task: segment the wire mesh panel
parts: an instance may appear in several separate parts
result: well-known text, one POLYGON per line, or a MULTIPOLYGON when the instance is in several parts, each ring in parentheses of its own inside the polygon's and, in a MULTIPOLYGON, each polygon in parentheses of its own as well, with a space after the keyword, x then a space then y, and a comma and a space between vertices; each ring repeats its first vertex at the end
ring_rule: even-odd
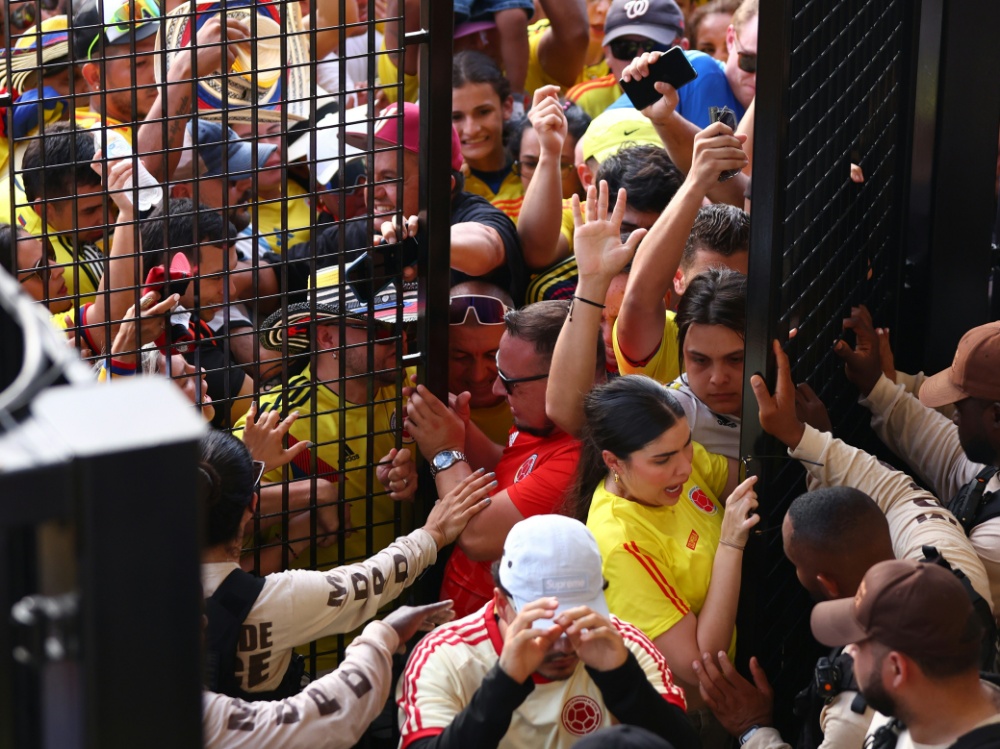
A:
MULTIPOLYGON (((0 245, 0 259, 101 378, 110 382, 139 374, 172 378, 215 429, 231 431, 252 447, 261 421, 275 412, 289 429, 282 446, 297 453, 286 465, 266 458, 255 517, 247 527, 240 562, 262 574, 285 568, 323 569, 366 559, 412 528, 426 510, 416 474, 417 449, 404 428, 404 389, 419 371, 422 382, 443 395, 447 338, 444 334, 448 256, 449 172, 429 169, 429 159, 450 164, 450 103, 450 44, 429 42, 451 37, 452 9, 423 7, 424 20, 403 0, 348 0, 285 2, 274 0, 32 0, 9 5, 2 32, 0 180, 0 245), (426 106, 411 108, 418 94, 426 106)), ((341 635, 306 648, 312 673, 334 667, 351 637, 341 635)))
MULTIPOLYGON (((831 350, 853 305, 866 304, 879 325, 895 326, 904 252, 900 242, 908 161, 909 97, 913 77, 910 53, 916 12, 910 3, 854 0, 833 3, 816 1, 762 3, 760 18, 761 65, 758 83, 746 373, 767 372, 773 384, 772 338, 786 342, 792 329, 798 333, 786 346, 795 382, 808 382, 829 407, 837 436, 865 447, 867 414, 856 406, 857 390, 845 380, 842 363, 831 350)), ((808 683, 815 660, 808 630, 808 599, 782 552, 781 523, 790 501, 805 490, 802 467, 784 457, 784 448, 762 434, 753 405, 744 414, 742 448, 750 469, 763 477, 757 491, 762 499, 763 519, 749 558, 742 600, 740 630, 743 656, 760 655, 777 685, 780 720, 789 720, 791 696, 808 683)), ((757 403, 746 386, 746 404, 757 403)))

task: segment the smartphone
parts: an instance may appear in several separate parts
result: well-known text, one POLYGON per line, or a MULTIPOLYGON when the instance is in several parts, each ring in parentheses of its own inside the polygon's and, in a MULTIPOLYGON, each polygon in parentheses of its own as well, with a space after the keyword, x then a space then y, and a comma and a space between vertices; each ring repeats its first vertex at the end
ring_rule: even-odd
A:
POLYGON ((397 243, 378 245, 365 252, 349 265, 345 271, 345 281, 350 287, 359 301, 367 305, 376 295, 397 278, 401 277, 404 268, 415 264, 418 260, 419 242, 414 235, 397 243))
POLYGON ((660 81, 668 83, 677 90, 697 77, 697 72, 687 59, 681 47, 675 46, 660 56, 658 60, 649 67, 649 75, 640 80, 619 81, 622 88, 638 111, 655 103, 662 95, 654 89, 654 83, 660 81))
MULTIPOLYGON (((735 114, 728 106, 718 107, 709 107, 710 118, 710 122, 721 122, 729 127, 735 132, 738 125, 735 114)), ((736 176, 742 170, 729 170, 721 173, 718 179, 719 182, 724 182, 736 176)))

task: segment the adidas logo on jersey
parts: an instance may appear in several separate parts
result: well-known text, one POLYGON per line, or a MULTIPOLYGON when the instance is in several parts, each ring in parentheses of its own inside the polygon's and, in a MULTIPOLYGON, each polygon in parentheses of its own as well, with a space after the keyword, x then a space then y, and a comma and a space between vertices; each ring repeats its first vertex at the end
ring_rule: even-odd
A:
POLYGON ((344 462, 348 463, 359 460, 359 455, 354 451, 353 451, 348 443, 344 443, 344 462))

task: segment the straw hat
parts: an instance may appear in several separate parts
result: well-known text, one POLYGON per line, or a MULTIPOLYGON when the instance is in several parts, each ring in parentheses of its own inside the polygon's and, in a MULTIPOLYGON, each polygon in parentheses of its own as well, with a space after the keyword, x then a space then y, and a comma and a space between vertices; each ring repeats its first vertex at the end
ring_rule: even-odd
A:
POLYGON ((32 26, 19 37, 10 50, 4 49, 0 50, 0 88, 8 88, 13 91, 21 93, 29 76, 36 73, 44 73, 44 67, 69 64, 69 27, 67 15, 58 15, 46 19, 38 26, 32 26), (8 86, 6 61, 3 57, 9 57, 11 74, 8 86))
MULTIPOLYGON (((310 325, 314 323, 336 322, 343 316, 358 319, 368 319, 369 306, 359 301, 348 284, 338 284, 339 270, 336 266, 318 271, 314 302, 302 302, 289 305, 286 310, 275 312, 264 321, 259 332, 260 343, 266 349, 280 351, 285 338, 290 352, 300 352, 308 350, 310 343, 310 325), (343 289, 343 303, 340 297, 343 289)), ((392 283, 376 294, 372 302, 373 318, 380 323, 395 323, 398 317, 398 309, 396 284, 392 283)), ((418 318, 419 312, 416 282, 402 283, 402 322, 412 322, 418 318)))
MULTIPOLYGON (((198 116, 221 120, 224 111, 230 121, 251 122, 255 108, 258 122, 281 122, 282 104, 286 105, 288 122, 304 120, 308 111, 309 84, 308 51, 298 3, 255 3, 250 0, 228 0, 224 2, 183 3, 166 17, 165 27, 157 41, 157 48, 167 50, 167 68, 180 50, 190 46, 193 33, 209 20, 224 10, 229 19, 242 22, 255 33, 251 49, 247 44, 233 45, 237 58, 226 79, 200 70, 198 116), (281 8, 287 12, 282 26, 281 8)), ((160 82, 160 66, 156 66, 157 82, 160 82)))

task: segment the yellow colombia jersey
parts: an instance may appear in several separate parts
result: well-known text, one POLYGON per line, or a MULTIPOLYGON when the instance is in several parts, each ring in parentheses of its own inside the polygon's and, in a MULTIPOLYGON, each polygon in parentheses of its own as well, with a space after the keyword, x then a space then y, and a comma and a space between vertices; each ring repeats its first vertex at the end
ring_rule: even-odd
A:
POLYGON ((89 129, 102 123, 110 127, 119 133, 131 144, 133 140, 132 131, 131 127, 113 118, 103 116, 99 113, 93 111, 88 107, 79 107, 75 109, 74 114, 75 125, 79 129, 89 129))
POLYGON ((511 220, 516 222, 524 194, 524 188, 520 178, 511 169, 502 181, 497 192, 493 192, 491 188, 480 178, 473 173, 468 174, 465 179, 465 191, 482 197, 509 216, 511 220), (513 216, 509 211, 513 209, 517 210, 513 216))
POLYGON ((59 234, 50 226, 44 226, 40 216, 29 206, 20 177, 14 176, 14 192, 15 208, 10 204, 11 194, 8 181, 0 182, 0 222, 14 224, 33 236, 46 236, 55 253, 57 264, 65 266, 64 277, 68 295, 80 294, 80 304, 93 302, 103 271, 104 254, 94 245, 84 245, 75 253, 70 238, 59 234))
MULTIPOLYGON (((718 498, 724 489, 728 474, 726 458, 706 451, 694 442, 692 473, 674 506, 649 507, 617 496, 607 491, 602 481, 593 495, 587 526, 595 536, 602 556, 604 576, 609 581, 606 596, 611 613, 637 626, 652 640, 676 625, 689 612, 699 615, 708 592, 715 555, 721 534, 723 507, 718 498)), ((734 657, 735 633, 729 649, 730 658, 734 657)))
POLYGON ((666 385, 681 375, 677 337, 678 332, 674 312, 667 310, 665 314, 663 336, 658 349, 645 364, 632 363, 620 352, 617 330, 620 319, 616 320, 613 332, 613 345, 621 374, 644 374, 666 385))
MULTIPOLYGON (((529 96, 537 89, 545 85, 561 85, 557 81, 546 73, 542 68, 539 56, 539 45, 545 33, 550 27, 550 19, 542 19, 528 27, 529 54, 525 88, 529 96)), ((585 66, 578 77, 576 83, 580 83, 609 74, 609 70, 606 60, 602 60, 594 65, 585 66)), ((526 110, 530 104, 530 97, 525 103, 526 110)))
POLYGON ((614 76, 609 73, 599 78, 576 84, 567 93, 566 98, 575 103, 593 119, 602 113, 612 104, 620 98, 623 92, 614 76))
MULTIPOLYGON (((578 279, 578 269, 575 256, 571 255, 531 277, 526 294, 525 303, 529 304, 539 301, 554 299, 568 299, 575 289, 578 279)), ((574 252, 574 235, 575 227, 570 200, 562 200, 561 234, 566 241, 570 252, 574 252)), ((585 207, 581 202, 581 209, 585 207)))
MULTIPOLYGON (((306 478, 312 474, 310 459, 315 456, 317 477, 337 482, 339 472, 344 474, 344 501, 349 503, 353 534, 344 541, 344 555, 340 555, 340 540, 328 547, 317 547, 306 550, 290 564, 294 568, 310 567, 315 552, 316 569, 327 569, 342 564, 360 561, 388 546, 396 537, 394 520, 397 504, 404 514, 403 527, 408 527, 412 514, 412 504, 392 501, 376 477, 374 463, 384 457, 395 445, 395 435, 402 425, 396 411, 396 386, 385 386, 376 391, 371 404, 372 419, 369 423, 369 405, 344 403, 346 439, 340 439, 341 398, 322 383, 313 384, 309 366, 303 372, 291 379, 287 390, 276 389, 260 396, 260 412, 275 410, 287 413, 298 410, 300 415, 289 431, 289 445, 302 440, 312 441, 315 446, 301 455, 289 466, 292 478, 306 478), (370 516, 368 482, 370 473, 373 493, 370 516), (368 434, 373 434, 371 453, 368 449, 368 434), (341 449, 345 460, 341 466, 341 449), (365 527, 370 524, 375 526, 370 530, 365 527)), ((336 667, 337 636, 318 640, 316 663, 317 669, 324 670, 336 667)), ((280 481, 282 468, 265 474, 264 481, 280 481)), ((245 416, 238 421, 233 433, 241 439, 246 420, 245 416)), ((404 446, 416 454, 416 444, 404 434, 404 446)))
POLYGON ((306 192, 299 184, 290 179, 287 182, 287 191, 284 197, 273 199, 262 199, 257 205, 257 214, 255 218, 255 226, 259 228, 261 238, 267 242, 272 252, 280 255, 284 248, 309 241, 311 227, 313 222, 313 216, 306 192), (283 215, 288 222, 283 226, 283 215))

